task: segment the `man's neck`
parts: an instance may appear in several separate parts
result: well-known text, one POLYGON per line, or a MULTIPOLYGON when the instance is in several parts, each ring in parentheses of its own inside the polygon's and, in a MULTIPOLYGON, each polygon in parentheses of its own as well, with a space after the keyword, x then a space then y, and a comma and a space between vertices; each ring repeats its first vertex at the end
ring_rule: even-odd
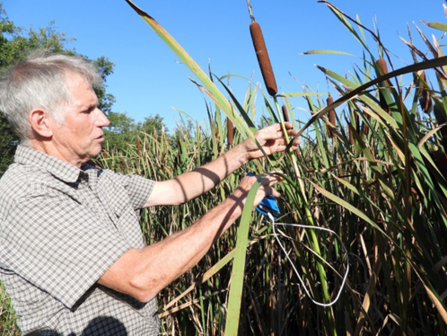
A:
POLYGON ((92 158, 87 158, 83 159, 79 158, 75 160, 71 157, 73 156, 68 153, 62 151, 50 141, 40 141, 36 139, 30 139, 30 147, 34 149, 56 158, 62 161, 67 162, 81 169, 81 165, 92 158))

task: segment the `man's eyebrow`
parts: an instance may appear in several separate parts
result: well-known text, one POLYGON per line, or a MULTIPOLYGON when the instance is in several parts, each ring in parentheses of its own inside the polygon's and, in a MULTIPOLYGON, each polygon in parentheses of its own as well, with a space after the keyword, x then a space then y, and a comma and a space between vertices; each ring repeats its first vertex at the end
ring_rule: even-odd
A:
POLYGON ((81 106, 81 108, 79 109, 81 112, 94 110, 95 109, 98 107, 99 103, 94 104, 92 103, 93 104, 88 104, 81 106))

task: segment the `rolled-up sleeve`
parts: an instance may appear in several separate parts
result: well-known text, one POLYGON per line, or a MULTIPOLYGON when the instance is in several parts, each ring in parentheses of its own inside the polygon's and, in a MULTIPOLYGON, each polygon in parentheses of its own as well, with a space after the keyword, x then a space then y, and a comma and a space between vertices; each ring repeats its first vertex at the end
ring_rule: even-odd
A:
POLYGON ((124 175, 117 173, 112 172, 107 170, 104 174, 108 178, 112 179, 115 183, 119 183, 126 190, 129 197, 132 205, 135 210, 141 209, 146 202, 150 196, 153 190, 155 183, 155 181, 136 175, 124 175))

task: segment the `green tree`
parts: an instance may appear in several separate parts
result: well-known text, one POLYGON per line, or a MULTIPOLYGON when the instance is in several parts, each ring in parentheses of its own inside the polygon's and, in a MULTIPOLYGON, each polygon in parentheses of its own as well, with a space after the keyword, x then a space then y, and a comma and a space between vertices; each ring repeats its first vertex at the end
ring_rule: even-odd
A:
POLYGON ((0 112, 0 177, 11 163, 13 158, 16 146, 19 141, 18 137, 15 134, 12 130, 5 116, 0 112))
POLYGON ((110 123, 109 127, 104 128, 105 138, 107 142, 104 146, 110 150, 120 150, 124 149, 127 143, 134 142, 136 138, 136 125, 134 119, 128 117, 126 113, 114 112, 109 112, 108 116, 110 123))
POLYGON ((105 114, 109 116, 112 112, 112 107, 115 102, 115 97, 111 94, 106 92, 106 84, 107 77, 113 73, 114 65, 109 59, 104 56, 102 56, 95 60, 95 63, 101 71, 103 80, 103 84, 94 88, 96 94, 98 98, 99 107, 105 114))
POLYGON ((166 126, 163 121, 163 117, 161 117, 158 113, 154 116, 150 115, 149 117, 145 117, 144 121, 139 123, 138 122, 137 129, 138 131, 147 133, 148 134, 152 134, 155 132, 159 133, 163 131, 168 134, 168 130, 166 126))
POLYGON ((128 144, 135 144, 138 137, 143 134, 153 135, 155 132, 160 134, 163 130, 167 135, 168 130, 163 121, 163 117, 158 114, 154 116, 145 117, 144 121, 136 123, 134 119, 129 117, 126 113, 112 112, 108 114, 110 125, 104 129, 106 143, 104 147, 111 151, 125 151, 128 144))
MULTIPOLYGON (((37 30, 18 27, 9 19, 0 1, 0 71, 2 71, 19 60, 25 57, 31 50, 38 49, 46 49, 53 52, 72 55, 76 52, 65 45, 75 39, 67 38, 65 33, 57 31, 54 22, 50 22, 48 27, 44 27, 37 30)), ((16 145, 19 139, 12 131, 4 115, 0 112, 0 177, 13 160, 16 145)), ((115 100, 114 96, 106 91, 106 77, 113 73, 114 64, 107 58, 102 56, 94 61, 102 72, 104 83, 94 88, 98 98, 100 108, 108 115, 112 112, 112 107, 115 100)), ((82 57, 88 59, 87 55, 82 57)))

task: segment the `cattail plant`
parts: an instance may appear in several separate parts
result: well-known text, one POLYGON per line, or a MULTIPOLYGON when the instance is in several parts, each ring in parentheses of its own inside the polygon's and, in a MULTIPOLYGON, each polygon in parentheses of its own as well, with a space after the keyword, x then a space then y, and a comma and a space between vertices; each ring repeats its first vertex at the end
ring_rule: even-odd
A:
MULTIPOLYGON (((365 121, 363 124, 363 133, 366 135, 368 135, 369 131, 369 127, 365 121)), ((369 116, 366 116, 367 119, 369 119, 369 116)))
POLYGON ((282 109, 283 117, 285 122, 289 122, 289 116, 287 108, 285 105, 282 105, 282 109))
POLYGON ((250 28, 250 32, 257 58, 261 71, 268 93, 272 96, 276 96, 277 92, 277 86, 276 81, 265 42, 260 25, 259 23, 255 21, 254 17, 251 11, 251 7, 249 1, 247 0, 248 5, 252 22, 251 21, 250 28))
POLYGON ((353 145, 355 141, 354 135, 353 134, 353 130, 351 126, 350 128, 348 124, 349 138, 350 144, 353 145))
POLYGON ((137 152, 138 156, 141 156, 141 145, 139 137, 137 140, 137 152))
POLYGON ((120 159, 120 163, 121 171, 125 172, 124 171, 124 164, 125 162, 124 157, 121 156, 120 159))
POLYGON ((419 91, 418 98, 422 111, 427 114, 430 114, 433 109, 433 103, 430 92, 425 86, 427 81, 425 73, 425 71, 421 71, 418 81, 419 83, 418 88, 419 86, 419 91))
MULTIPOLYGON (((335 228, 353 256, 348 290, 343 290, 342 297, 333 308, 315 309, 296 284, 296 278, 286 271, 289 267, 276 251, 265 223, 249 221, 249 244, 240 247, 250 252, 238 259, 247 263, 239 274, 239 283, 243 283, 243 290, 237 299, 242 307, 231 319, 228 290, 237 281, 225 266, 231 255, 238 247, 235 235, 246 222, 242 221, 225 234, 193 271, 189 272, 160 294, 160 304, 165 306, 189 286, 194 288, 169 312, 163 312, 161 333, 223 335, 225 323, 240 325, 239 336, 264 335, 322 335, 361 334, 388 335, 415 334, 445 335, 446 312, 443 292, 447 285, 443 260, 447 249, 443 241, 447 240, 445 208, 445 186, 438 176, 440 188, 435 190, 425 161, 426 153, 436 146, 432 137, 427 137, 415 127, 408 127, 400 120, 377 108, 377 104, 368 87, 353 98, 361 109, 352 112, 353 102, 347 98, 350 114, 346 121, 354 133, 351 139, 356 145, 354 149, 343 146, 326 146, 327 141, 322 141, 321 120, 313 119, 308 134, 303 132, 299 169, 313 168, 278 185, 288 204, 283 222, 296 222, 335 228), (358 116, 362 108, 378 128, 369 134, 370 141, 364 142, 359 135, 358 116), (403 200, 413 197, 403 186, 409 182, 420 198, 404 204, 403 200), (409 161, 402 155, 409 144, 416 160, 409 161), (212 269, 215 275, 202 282, 197 281, 212 269), (409 261, 415 266, 409 271, 419 276, 407 276, 409 261)), ((169 232, 186 227, 213 205, 225 198, 246 172, 242 171, 233 174, 213 191, 180 207, 157 207, 152 215, 146 216, 149 243, 165 237, 169 232)), ((331 288, 340 279, 313 262, 309 268, 302 243, 326 265, 335 259, 329 255, 341 247, 322 237, 313 239, 311 231, 284 230, 284 234, 298 241, 292 250, 317 298, 324 301, 333 294, 331 288), (319 293, 321 288, 328 288, 328 294, 319 293)), ((199 69, 189 56, 153 19, 138 11, 199 79, 217 105, 244 135, 240 120, 228 101, 199 69)), ((211 148, 207 137, 184 143, 186 156, 181 170, 207 161, 211 148)), ((168 178, 169 165, 179 152, 167 150, 169 154, 163 153, 163 159, 153 155, 147 158, 155 169, 149 171, 160 179, 168 178)), ((326 75, 343 84, 336 89, 347 97, 360 83, 327 70, 326 75)), ((350 21, 345 14, 326 1, 322 0, 354 35, 356 20, 350 21)), ((256 161, 246 169, 268 171, 273 168, 267 159, 261 165, 256 161)), ((409 115, 408 123, 416 121, 415 108, 403 109, 401 104, 394 109, 409 115)), ((286 155, 280 165, 289 178, 292 167, 286 155)), ((366 65, 365 69, 354 69, 356 79, 370 70, 366 65)), ((387 85, 381 85, 381 93, 388 99, 387 85)), ((277 85, 275 81, 272 94, 276 104, 277 85)), ((373 54, 365 40, 361 42, 369 54, 373 54)), ((355 34, 356 39, 366 39, 364 34, 355 34)), ((393 91, 393 98, 398 98, 399 90, 393 91)), ((281 108, 277 106, 278 115, 282 119, 281 108)), ((224 141, 224 134, 220 133, 220 144, 224 141)), ((126 160, 128 166, 135 161, 126 160)))
POLYGON ((250 25, 250 32, 258 61, 261 71, 268 93, 272 96, 276 96, 277 92, 277 86, 276 81, 271 63, 261 28, 258 22, 253 21, 250 25))
POLYGON ((140 164, 140 160, 139 162, 141 155, 142 157, 141 152, 141 148, 140 139, 138 138, 136 142, 137 146, 136 145, 137 149, 137 157, 135 159, 136 166, 137 168, 140 164))
MULTIPOLYGON (((386 60, 382 58, 380 58, 376 61, 377 67, 378 65, 379 73, 380 75, 384 75, 388 74, 388 69, 386 60)), ((382 91, 381 93, 379 89, 379 100, 381 108, 385 111, 389 113, 390 113, 390 110, 388 105, 384 97, 382 91)), ((388 81, 385 82, 387 87, 388 89, 388 81)))
MULTIPOLYGON (((333 109, 331 109, 328 114, 329 122, 334 126, 331 126, 327 125, 327 133, 329 138, 333 138, 335 134, 331 127, 335 127, 336 123, 336 119, 335 110, 333 109)), ((333 99, 332 96, 329 96, 326 101, 327 105, 328 106, 332 104, 333 103, 333 99)))

